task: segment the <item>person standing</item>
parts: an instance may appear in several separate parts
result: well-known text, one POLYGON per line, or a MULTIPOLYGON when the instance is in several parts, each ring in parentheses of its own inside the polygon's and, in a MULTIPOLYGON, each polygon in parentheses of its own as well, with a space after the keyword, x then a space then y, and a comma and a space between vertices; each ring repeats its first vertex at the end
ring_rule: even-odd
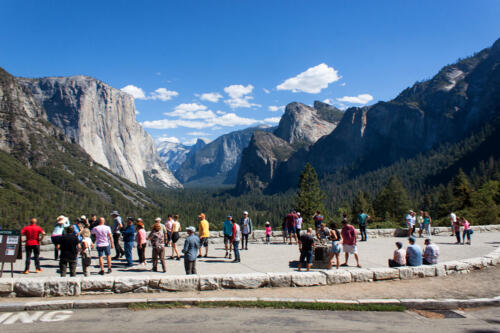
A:
POLYGON ((167 230, 164 224, 161 223, 161 218, 159 217, 157 217, 154 221, 153 227, 152 227, 151 231, 153 231, 154 225, 157 224, 159 225, 162 233, 164 237, 164 245, 168 244, 167 243, 167 230))
POLYGON ((423 256, 423 264, 426 265, 430 265, 437 264, 440 252, 439 253, 439 248, 436 244, 432 243, 431 244, 431 239, 427 238, 424 244, 426 245, 424 249, 423 256))
POLYGON ((147 245, 147 237, 143 222, 141 218, 139 218, 138 217, 136 226, 137 234, 136 232, 137 253, 138 251, 139 264, 143 266, 146 266, 145 250, 147 245))
POLYGON ((423 233, 427 236, 425 237, 430 237, 431 235, 430 229, 432 220, 428 212, 426 212, 428 211, 424 212, 423 227, 423 233))
POLYGON ((113 238, 111 228, 105 224, 105 220, 102 216, 98 219, 99 225, 95 227, 91 232, 96 238, 96 246, 98 254, 99 260, 100 270, 99 274, 104 276, 104 267, 103 256, 106 255, 107 261, 108 270, 108 274, 112 273, 111 262, 111 250, 113 247, 113 238))
POLYGON ((282 224, 282 230, 283 244, 286 244, 288 236, 287 233, 287 228, 286 215, 283 219, 282 224))
POLYGON ((164 274, 166 272, 165 251, 165 236, 161 230, 160 224, 154 224, 151 232, 148 238, 150 240, 152 247, 152 261, 153 265, 152 270, 153 272, 157 272, 158 259, 159 261, 160 259, 164 274))
POLYGON ((319 231, 320 227, 323 222, 324 217, 321 215, 319 210, 318 209, 313 217, 315 229, 316 234, 316 238, 320 239, 319 238, 319 231))
POLYGON ((94 246, 94 245, 90 236, 91 236, 90 229, 86 228, 82 230, 81 234, 82 238, 81 245, 81 252, 80 252, 82 260, 82 267, 84 275, 85 276, 89 276, 88 268, 91 264, 91 250, 94 246))
POLYGON ((335 256, 336 258, 336 268, 339 269, 340 265, 340 253, 342 249, 341 245, 340 245, 342 241, 341 233, 339 232, 335 223, 331 223, 330 226, 330 237, 329 237, 332 242, 330 252, 329 265, 328 269, 332 268, 333 257, 335 256))
POLYGON ((456 239, 457 240, 455 244, 459 244, 461 243, 460 230, 461 227, 460 226, 461 220, 457 218, 453 224, 454 232, 456 239))
POLYGON ((197 274, 196 265, 197 255, 198 251, 201 247, 200 240, 195 234, 195 228, 191 226, 186 229, 188 234, 188 236, 184 243, 184 247, 182 251, 184 254, 184 264, 186 275, 197 274))
POLYGON ((51 240, 54 245, 54 260, 58 260, 59 254, 59 248, 58 241, 59 237, 63 235, 65 228, 66 228, 70 226, 70 222, 68 218, 62 215, 59 215, 56 220, 56 224, 53 231, 51 235, 51 240))
POLYGON ((343 248, 345 255, 345 262, 341 266, 347 267, 348 265, 349 254, 353 254, 356 260, 357 267, 361 268, 361 265, 359 264, 359 260, 357 252, 357 247, 356 242, 357 236, 356 229, 345 221, 342 221, 342 228, 341 233, 343 248))
POLYGON ((406 265, 406 252, 404 248, 402 243, 398 241, 398 242, 395 243, 397 249, 395 250, 393 254, 393 258, 388 260, 388 263, 389 267, 401 267, 406 265))
POLYGON ((252 221, 250 217, 248 216, 248 212, 244 210, 242 219, 240 221, 240 227, 242 235, 242 249, 248 250, 248 240, 253 230, 252 221))
MULTIPOLYGON (((89 223, 90 227, 89 225, 90 233, 98 224, 99 226, 99 223, 97 219, 97 215, 95 214, 91 214, 91 217, 89 223)), ((94 244, 96 240, 95 238, 95 235, 91 234, 91 239, 94 244)))
POLYGON ((33 252, 34 257, 36 273, 42 272, 40 265, 40 258, 39 260, 40 252, 40 244, 44 237, 45 233, 41 227, 37 223, 37 218, 31 218, 30 225, 24 227, 21 231, 21 236, 24 236, 25 248, 26 256, 25 265, 25 269, 24 274, 29 274, 31 256, 33 252))
POLYGON ((167 239, 166 246, 169 247, 171 243, 172 235, 172 231, 173 219, 172 215, 169 214, 167 217, 167 221, 165 223, 165 227, 167 231, 167 239))
POLYGON ((407 227, 408 229, 408 237, 409 237, 413 236, 415 223, 415 219, 413 210, 410 210, 406 216, 405 218, 407 227))
POLYGON ((455 236, 455 225, 457 221, 457 218, 455 213, 453 212, 451 212, 449 216, 450 220, 451 230, 451 236, 455 236))
POLYGON ((241 230, 240 225, 236 223, 237 222, 233 220, 232 222, 233 226, 231 233, 231 240, 232 246, 234 250, 235 258, 233 262, 237 263, 241 261, 240 256, 239 243, 241 239, 241 230))
POLYGON ((367 234, 366 232, 367 222, 370 218, 370 216, 365 213, 364 210, 361 210, 359 215, 358 216, 358 224, 361 236, 361 241, 367 241, 367 234))
POLYGON ((470 222, 463 217, 460 217, 460 225, 463 226, 462 243, 463 244, 465 244, 465 240, 466 236, 468 240, 467 243, 469 245, 471 245, 471 235, 473 232, 471 228, 470 222))
POLYGON ((124 246, 124 250, 127 263, 126 267, 133 267, 133 257, 132 250, 134 246, 134 237, 135 235, 134 220, 132 217, 128 217, 127 220, 127 225, 122 231, 124 246))
POLYGON ((181 225, 179 221, 178 220, 179 216, 176 214, 174 217, 172 225, 172 240, 171 238, 172 246, 172 254, 171 259, 174 259, 175 254, 177 256, 177 260, 180 260, 180 255, 177 248, 177 241, 178 241, 180 237, 181 225))
POLYGON ((231 215, 228 215, 226 220, 224 221, 223 228, 224 239, 225 253, 225 258, 229 257, 229 259, 231 259, 231 255, 233 243, 231 240, 232 240, 233 227, 233 220, 231 215))
POLYGON ((295 239, 296 243, 298 243, 298 240, 296 232, 297 219, 298 217, 295 211, 296 210, 291 210, 289 214, 285 217, 286 222, 287 230, 289 238, 289 245, 292 245, 292 239, 295 239))
POLYGON ((298 243, 299 247, 300 255, 297 271, 301 271, 302 265, 306 266, 306 271, 309 271, 312 265, 313 252, 314 244, 314 240, 312 234, 312 228, 308 228, 305 234, 301 235, 298 243))
POLYGON ((271 230, 271 225, 269 221, 266 221, 265 225, 265 229, 266 243, 268 245, 270 244, 270 240, 272 229, 271 230))
POLYGON ((199 239, 200 243, 199 252, 199 257, 202 257, 202 251, 201 246, 205 247, 205 253, 204 257, 208 257, 208 241, 210 236, 209 227, 209 223, 206 219, 204 213, 201 213, 198 217, 200 221, 199 224, 198 231, 199 229, 199 239))
POLYGON ((410 236, 408 240, 409 244, 406 250, 406 261, 408 266, 421 266, 422 264, 422 251, 420 247, 416 244, 415 243, 416 239, 412 236, 410 236))
POLYGON ((420 238, 424 237, 422 236, 424 229, 424 212, 421 210, 417 216, 416 219, 417 224, 418 222, 419 228, 419 238, 420 238))
POLYGON ((121 216, 120 216, 118 211, 114 211, 110 214, 113 219, 112 233, 113 237, 113 241, 115 249, 115 255, 114 259, 116 260, 122 257, 125 253, 119 242, 120 241, 121 231, 123 229, 123 225, 121 216))
POLYGON ((77 257, 81 247, 78 237, 74 233, 74 227, 75 226, 71 225, 66 228, 66 233, 58 239, 58 243, 60 246, 60 259, 59 264, 61 277, 65 277, 67 273, 68 264, 70 269, 70 277, 76 277, 77 257))
POLYGON ((300 238, 301 228, 302 230, 303 219, 300 212, 296 212, 297 217, 296 224, 296 237, 299 238, 300 238))

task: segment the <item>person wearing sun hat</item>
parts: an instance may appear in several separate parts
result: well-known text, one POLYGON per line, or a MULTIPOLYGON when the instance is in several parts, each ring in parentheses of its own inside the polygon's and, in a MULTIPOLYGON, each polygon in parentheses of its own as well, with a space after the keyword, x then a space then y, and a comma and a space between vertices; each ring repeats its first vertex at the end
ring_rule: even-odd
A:
POLYGON ((57 217, 55 226, 53 231, 51 235, 51 240, 55 247, 54 250, 54 260, 58 260, 59 256, 59 245, 58 239, 63 235, 65 228, 69 227, 70 226, 70 222, 68 218, 63 215, 61 215, 57 217))

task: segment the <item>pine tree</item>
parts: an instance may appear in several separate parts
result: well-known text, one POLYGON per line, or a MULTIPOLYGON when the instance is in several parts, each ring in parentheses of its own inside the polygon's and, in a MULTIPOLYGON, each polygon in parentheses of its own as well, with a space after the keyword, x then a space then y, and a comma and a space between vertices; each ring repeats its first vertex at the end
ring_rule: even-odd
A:
POLYGON ((352 206, 351 212, 353 219, 360 214, 361 211, 363 211, 369 215, 373 214, 372 213, 372 204, 370 198, 368 194, 362 191, 359 191, 354 200, 352 206))
POLYGON ((455 199, 456 204, 455 205, 455 209, 461 210, 471 205, 470 198, 470 184, 469 180, 467 176, 462 169, 459 169, 458 173, 452 181, 452 192, 455 199))
POLYGON ((325 195, 320 188, 317 174, 314 168, 308 163, 307 163, 299 178, 299 187, 296 195, 295 204, 295 209, 300 212, 306 225, 312 224, 312 217, 318 209, 324 216, 324 210, 325 212, 323 201, 325 199, 325 195))
POLYGON ((387 218, 396 220, 401 219, 410 207, 410 202, 406 191, 401 182, 397 176, 392 176, 386 186, 380 192, 374 202, 374 207, 377 218, 387 218))

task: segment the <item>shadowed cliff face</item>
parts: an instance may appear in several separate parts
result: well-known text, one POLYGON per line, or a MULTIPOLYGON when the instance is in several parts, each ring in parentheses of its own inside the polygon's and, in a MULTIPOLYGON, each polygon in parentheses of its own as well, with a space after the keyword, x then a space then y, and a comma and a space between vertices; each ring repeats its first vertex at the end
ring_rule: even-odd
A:
POLYGON ((36 100, 43 106, 47 113, 48 120, 63 131, 72 140, 77 143, 97 162, 110 169, 119 175, 141 186, 145 186, 144 172, 163 182, 168 187, 182 187, 158 156, 153 140, 136 120, 133 97, 92 78, 83 76, 73 77, 59 77, 36 79, 19 79, 20 83, 31 91, 36 100))
POLYGON ((444 142, 455 142, 463 138, 479 127, 500 114, 500 39, 493 46, 455 64, 444 67, 437 75, 430 80, 416 84, 412 87, 405 90, 391 102, 381 102, 369 107, 348 109, 339 125, 331 134, 324 137, 310 147, 309 151, 296 154, 280 165, 272 182, 268 189, 272 192, 281 191, 296 186, 295 182, 306 162, 310 162, 321 176, 346 166, 352 168, 352 177, 389 164, 398 160, 411 157, 418 153, 426 151, 444 142))
POLYGON ((305 149, 322 137, 331 133, 336 127, 343 115, 341 111, 325 103, 315 102, 315 108, 294 101, 287 106, 277 129, 272 133, 255 132, 248 147, 242 152, 242 161, 238 174, 236 192, 241 193, 266 189, 269 183, 275 178, 278 167, 297 151, 305 149))
POLYGON ((191 154, 199 150, 204 147, 207 143, 202 139, 198 139, 194 145, 190 146, 185 145, 181 143, 175 143, 166 141, 157 143, 157 150, 160 157, 168 166, 172 172, 176 172, 188 157, 191 154))

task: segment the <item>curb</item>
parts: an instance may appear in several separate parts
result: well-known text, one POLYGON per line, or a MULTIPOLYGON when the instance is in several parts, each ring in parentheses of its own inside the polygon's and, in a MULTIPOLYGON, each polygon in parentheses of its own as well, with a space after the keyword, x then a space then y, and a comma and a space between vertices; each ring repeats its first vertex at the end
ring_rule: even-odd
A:
POLYGON ((135 303, 158 304, 168 304, 179 303, 187 305, 196 305, 201 303, 236 302, 254 302, 258 301, 273 302, 312 303, 344 304, 357 305, 402 305, 408 310, 414 309, 429 310, 448 310, 460 308, 466 308, 500 306, 500 295, 493 298, 453 299, 363 299, 353 300, 331 299, 312 299, 290 298, 246 297, 232 297, 184 298, 136 298, 97 300, 60 300, 40 302, 18 302, 7 304, 0 304, 0 312, 13 312, 28 311, 51 310, 85 309, 108 308, 126 308, 130 305, 135 303))

